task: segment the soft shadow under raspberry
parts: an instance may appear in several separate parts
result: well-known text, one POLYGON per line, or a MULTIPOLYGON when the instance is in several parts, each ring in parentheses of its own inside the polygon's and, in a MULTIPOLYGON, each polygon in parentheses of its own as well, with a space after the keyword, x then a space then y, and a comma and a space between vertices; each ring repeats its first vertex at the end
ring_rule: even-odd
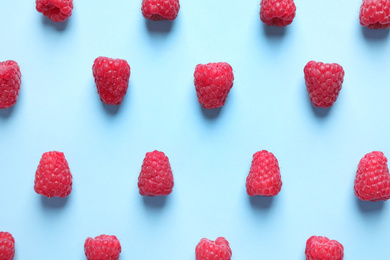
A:
POLYGON ((210 119, 208 120, 212 120, 218 117, 222 109, 222 107, 217 108, 213 109, 206 109, 204 108, 200 105, 201 110, 205 118, 210 119))
POLYGON ((372 201, 363 201, 356 197, 356 202, 360 211, 363 213, 378 213, 383 210, 384 205, 384 201, 370 202, 372 201))
POLYGON ((146 26, 148 31, 151 33, 169 33, 171 30, 173 25, 173 21, 168 21, 166 20, 162 21, 154 21, 146 19, 145 20, 146 26))
POLYGON ((41 196, 41 201, 44 208, 62 208, 66 205, 69 198, 69 196, 62 198, 56 197, 48 198, 44 196, 41 196))
POLYGON ((385 29, 370 29, 366 27, 362 26, 361 25, 361 29, 364 36, 367 40, 374 40, 374 41, 378 40, 378 41, 387 39, 389 34, 389 28, 385 29))
POLYGON ((10 117, 14 109, 14 106, 4 109, 0 109, 0 116, 1 118, 5 118, 5 119, 10 117))
POLYGON ((264 32, 267 37, 283 37, 286 33, 286 27, 283 27, 269 26, 263 23, 263 28, 264 32))
POLYGON ((104 104, 102 101, 102 105, 104 109, 108 114, 113 115, 117 114, 119 110, 121 105, 110 105, 104 104))
POLYGON ((253 208, 262 209, 266 209, 270 208, 273 202, 274 198, 272 195, 272 197, 262 196, 249 196, 249 199, 250 203, 253 208))
POLYGON ((146 196, 142 196, 143 198, 144 205, 149 208, 154 208, 156 209, 164 207, 164 206, 166 203, 168 198, 167 197, 169 196, 156 196, 152 197, 146 196))
POLYGON ((69 19, 65 20, 67 21, 61 22, 55 22, 46 17, 42 15, 42 23, 46 26, 51 27, 58 31, 63 31, 67 28, 69 19))
POLYGON ((312 109, 314 113, 318 118, 322 118, 327 117, 327 116, 329 113, 332 107, 325 108, 317 107, 316 107, 310 102, 312 109))

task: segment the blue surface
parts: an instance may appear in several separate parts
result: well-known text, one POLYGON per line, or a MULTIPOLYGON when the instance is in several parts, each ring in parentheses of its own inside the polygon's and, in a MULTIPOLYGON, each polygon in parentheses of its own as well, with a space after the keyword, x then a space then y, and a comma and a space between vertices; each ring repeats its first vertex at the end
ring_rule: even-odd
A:
POLYGON ((122 245, 121 259, 194 259, 194 247, 203 236, 214 240, 217 236, 225 236, 231 244, 234 260, 276 259, 304 259, 305 242, 312 235, 323 235, 341 242, 345 248, 345 260, 387 259, 390 255, 390 203, 360 203, 353 193, 353 182, 358 162, 368 152, 380 150, 390 157, 389 80, 390 56, 389 31, 372 31, 361 28, 358 18, 360 1, 314 1, 296 0, 297 15, 293 23, 285 29, 266 28, 259 19, 259 1, 205 0, 196 1, 182 0, 179 16, 174 22, 146 22, 140 11, 140 1, 117 0, 112 2, 106 1, 76 0, 73 16, 64 24, 54 24, 36 11, 34 1, 15 0, 4 2, 0 10, 1 50, 0 60, 14 59, 19 63, 22 73, 22 85, 19 100, 14 107, 0 112, 0 229, 11 232, 16 240, 16 259, 85 259, 83 245, 86 237, 104 233, 117 235, 122 245), (235 83, 223 108, 215 111, 204 111, 198 104, 193 82, 195 64, 226 60, 234 67, 235 83), (312 107, 304 86, 303 67, 310 60, 341 63, 346 73, 343 88, 337 101, 331 109, 321 110, 312 107), (132 69, 129 89, 122 105, 117 109, 102 105, 96 91, 91 70, 94 59, 100 55, 127 59, 132 69), (45 199, 33 191, 34 174, 42 153, 55 149, 64 152, 74 177, 73 191, 67 199, 45 199), (282 192, 273 199, 249 199, 244 188, 253 153, 263 149, 273 152, 279 160, 283 183, 282 192), (170 159, 175 179, 174 191, 168 198, 145 199, 138 194, 137 179, 145 153, 155 149, 164 151, 170 159))

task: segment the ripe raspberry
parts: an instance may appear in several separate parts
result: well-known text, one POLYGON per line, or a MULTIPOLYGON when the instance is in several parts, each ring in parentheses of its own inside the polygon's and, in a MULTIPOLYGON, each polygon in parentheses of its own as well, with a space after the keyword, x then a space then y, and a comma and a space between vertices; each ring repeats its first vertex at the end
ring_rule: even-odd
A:
POLYGON ((18 98, 21 82, 21 74, 20 69, 16 61, 9 60, 4 62, 0 62, 0 109, 3 109, 11 107, 15 104, 18 98))
POLYGON ((36 0, 36 8, 38 12, 43 13, 43 15, 55 22, 63 22, 69 18, 72 14, 73 6, 73 0, 36 0))
POLYGON ((121 246, 119 241, 116 236, 110 235, 101 235, 94 238, 88 237, 85 242, 84 247, 85 254, 88 260, 118 260, 121 252, 121 246))
POLYGON ((295 16, 296 8, 293 0, 261 0, 260 17, 261 21, 265 23, 266 25, 271 26, 283 27, 291 24, 295 16))
POLYGON ((99 57, 95 59, 92 69, 95 81, 100 98, 105 104, 110 105, 118 105, 122 102, 124 97, 126 94, 128 87, 130 75, 130 67, 126 60, 120 59, 115 59, 104 57, 99 57))
POLYGON ((389 169, 387 165, 387 159, 382 152, 375 151, 365 155, 359 162, 354 184, 354 188, 355 194, 358 198, 364 201, 373 201, 373 202, 381 200, 385 201, 390 198, 390 178, 389 169))
POLYGON ((230 260, 232 256, 232 252, 228 241, 223 237, 219 237, 214 241, 210 240, 206 238, 202 238, 200 241, 197 245, 195 251, 196 256, 196 260, 230 260))
POLYGON ((15 250, 15 241, 13 237, 10 233, 6 232, 0 232, 0 260, 11 260, 14 258, 15 250))
POLYGON ((233 87, 234 76, 232 68, 228 63, 222 62, 217 63, 199 64, 195 68, 194 76, 195 80, 194 81, 196 91, 199 102, 205 109, 212 109, 220 107, 224 105, 231 88, 233 87))
POLYGON ((249 196, 261 195, 266 196, 273 196, 277 195, 280 191, 282 186, 281 176, 278 161, 276 157, 271 153, 265 150, 256 152, 253 156, 252 164, 250 170, 248 177, 247 175, 246 184, 247 192, 249 196))
POLYGON ((172 191, 174 184, 173 176, 169 160, 167 156, 162 152, 155 150, 156 151, 146 153, 146 155, 143 161, 142 168, 138 179, 138 183, 139 193, 144 196, 162 196, 169 195, 172 191))
POLYGON ((305 81, 308 93, 311 101, 314 106, 319 107, 326 108, 332 106, 335 101, 336 101, 340 91, 341 90, 344 77, 344 72, 343 67, 336 63, 324 63, 320 62, 310 61, 304 68, 305 81))
POLYGON ((142 2, 142 6, 141 8, 143 16, 147 19, 155 21, 164 20, 173 20, 177 17, 180 7, 180 5, 179 0, 143 0, 142 2))
POLYGON ((305 253, 306 257, 306 260, 342 260, 344 256, 344 248, 342 244, 335 240, 330 240, 326 237, 318 236, 312 236, 307 240, 306 245, 305 253))
POLYGON ((38 193, 50 198, 51 197, 64 197, 68 196, 71 192, 72 188, 72 176, 66 159, 63 153, 55 151, 51 151, 43 154, 37 169, 35 177, 35 181, 34 190, 38 193))
POLYGON ((361 25, 365 26, 371 29, 385 29, 390 27, 390 0, 363 0, 362 4, 360 8, 360 12, 359 17, 361 25))

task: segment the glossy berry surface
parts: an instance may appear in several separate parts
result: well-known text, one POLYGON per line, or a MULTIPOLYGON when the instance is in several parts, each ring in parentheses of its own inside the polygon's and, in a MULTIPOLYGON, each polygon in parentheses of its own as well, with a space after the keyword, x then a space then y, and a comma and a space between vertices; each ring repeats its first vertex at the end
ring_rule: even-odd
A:
POLYGON ((143 16, 147 19, 155 21, 164 20, 172 20, 176 19, 177 16, 180 9, 180 5, 179 0, 143 0, 141 9, 143 16))
POLYGON ((197 245, 195 250, 196 260, 230 260, 232 256, 232 251, 230 247, 229 242, 223 237, 219 237, 214 241, 210 240, 206 238, 202 238, 198 244, 197 245))
POLYGON ((139 193, 144 196, 162 196, 169 195, 172 191, 174 185, 174 181, 171 166, 168 157, 162 152, 155 150, 156 151, 146 153, 138 180, 139 193))
POLYGON ((11 260, 14 258, 15 252, 15 241, 13 237, 10 233, 6 232, 0 232, 0 260, 11 260))
POLYGON ((233 87, 234 76, 232 67, 228 63, 224 62, 220 62, 218 63, 198 64, 195 69, 194 76, 194 82, 197 95, 199 103, 206 109, 212 109, 220 107, 224 105, 231 88, 233 87))
POLYGON ((344 256, 344 248, 342 244, 335 240, 330 240, 326 237, 318 236, 312 236, 307 240, 306 245, 305 253, 306 257, 306 260, 342 260, 344 256))
POLYGON ((260 7, 260 18, 262 22, 269 26, 273 26, 282 27, 286 26, 292 23, 296 12, 296 8, 295 4, 293 0, 261 0, 260 7))
POLYGON ((354 188, 355 194, 359 199, 366 201, 373 201, 373 202, 381 200, 385 201, 390 198, 390 178, 389 169, 387 163, 387 159, 382 152, 375 151, 365 155, 359 162, 354 184, 354 188))
POLYGON ((51 151, 43 154, 36 171, 34 185, 34 190, 39 194, 43 195, 47 197, 64 197, 68 196, 71 192, 72 188, 72 175, 69 168, 67 161, 63 153, 55 151, 51 151))
POLYGON ((360 9, 359 20, 360 18, 360 24, 371 29, 385 29, 390 27, 390 0, 363 0, 360 9))
POLYGON ((257 152, 253 155, 253 158, 250 170, 246 180, 246 187, 248 195, 253 196, 257 195, 270 196, 275 196, 280 192, 282 185, 281 175, 277 158, 271 153, 265 150, 257 152))
POLYGON ((15 104, 18 98, 21 82, 21 74, 20 69, 16 61, 9 60, 8 61, 0 62, 0 109, 3 109, 11 107, 15 104))
POLYGON ((38 12, 43 13, 43 15, 55 22, 63 22, 69 18, 72 14, 73 6, 73 0, 36 0, 36 8, 38 12))
POLYGON ((120 59, 115 59, 104 57, 99 57, 95 59, 92 69, 98 93, 102 102, 108 105, 119 105, 122 101, 127 92, 129 82, 130 74, 130 67, 126 60, 120 59))
POLYGON ((110 235, 101 235, 94 238, 88 237, 85 242, 84 247, 85 254, 88 260, 118 260, 120 256, 121 250, 121 246, 119 241, 116 236, 110 235))
POLYGON ((326 108, 332 106, 337 99, 343 83, 344 79, 344 72, 343 67, 336 63, 324 63, 320 62, 310 61, 304 68, 304 73, 305 81, 310 100, 314 106, 319 107, 326 108))

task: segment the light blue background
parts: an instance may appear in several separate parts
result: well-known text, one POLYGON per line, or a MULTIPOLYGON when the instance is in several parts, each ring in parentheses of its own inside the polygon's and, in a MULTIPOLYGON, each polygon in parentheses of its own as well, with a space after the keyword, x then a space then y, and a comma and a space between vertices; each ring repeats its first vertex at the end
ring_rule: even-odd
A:
POLYGON ((74 13, 67 23, 55 25, 36 11, 34 1, 14 0, 3 2, 0 11, 1 51, 0 60, 13 59, 19 63, 22 73, 22 85, 18 102, 14 107, 0 112, 0 229, 11 232, 16 240, 16 259, 85 259, 83 245, 86 237, 104 234, 116 234, 122 245, 121 259, 161 259, 194 260, 194 247, 203 236, 212 239, 223 235, 230 241, 234 260, 276 259, 304 259, 305 242, 312 235, 325 235, 344 244, 346 260, 386 259, 390 257, 390 203, 361 203, 353 195, 353 183, 358 162, 368 152, 380 150, 390 157, 390 77, 390 60, 389 31, 372 31, 363 29, 358 20, 360 0, 296 0, 297 14, 293 23, 285 29, 265 28, 259 18, 259 1, 209 0, 181 0, 180 16, 173 22, 146 22, 140 11, 141 1, 116 0, 112 1, 75 0, 74 13), (226 60, 234 67, 235 83, 223 108, 216 111, 203 111, 197 101, 193 81, 195 64, 226 60), (304 86, 303 68, 309 60, 340 63, 346 72, 343 88, 335 105, 329 110, 313 109, 304 86), (94 59, 100 55, 127 59, 132 69, 128 93, 119 109, 103 106, 96 92, 91 69, 94 59), (34 174, 42 153, 55 149, 64 152, 74 177, 73 191, 66 200, 46 199, 33 191, 34 174), (155 149, 164 151, 170 159, 175 179, 174 192, 166 199, 145 199, 138 194, 137 179, 145 153, 155 149), (282 192, 273 199, 249 199, 244 186, 254 152, 263 149, 273 152, 279 160, 283 183, 282 192))

